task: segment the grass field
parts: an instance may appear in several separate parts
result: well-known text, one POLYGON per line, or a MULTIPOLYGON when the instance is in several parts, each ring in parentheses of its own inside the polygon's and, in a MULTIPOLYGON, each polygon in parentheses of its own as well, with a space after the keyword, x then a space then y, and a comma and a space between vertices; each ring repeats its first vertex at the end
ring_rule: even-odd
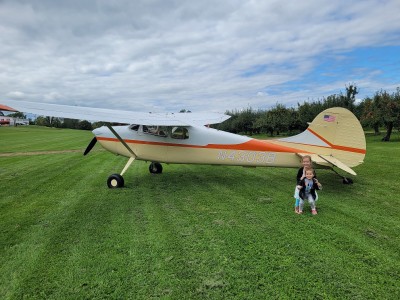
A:
POLYGON ((136 161, 124 176, 126 188, 113 190, 107 188, 106 180, 109 175, 121 171, 127 159, 100 150, 99 145, 85 158, 82 153, 61 151, 49 154, 2 156, 6 152, 84 150, 92 137, 91 132, 31 127, 0 128, 0 299, 400 299, 400 183, 400 140, 382 144, 378 137, 368 136, 366 162, 355 169, 358 174, 353 185, 342 185, 340 177, 327 170, 318 170, 318 177, 323 186, 318 203, 319 215, 313 216, 308 212, 300 216, 293 213, 293 193, 296 169, 223 167, 187 165, 164 165, 164 174, 150 176, 147 163, 136 161))

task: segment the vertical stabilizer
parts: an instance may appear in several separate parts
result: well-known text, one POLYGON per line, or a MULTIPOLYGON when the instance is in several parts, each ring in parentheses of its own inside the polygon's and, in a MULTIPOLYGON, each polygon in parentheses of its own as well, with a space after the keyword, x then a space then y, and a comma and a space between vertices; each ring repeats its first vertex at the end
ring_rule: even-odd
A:
MULTIPOLYGON (((327 157, 334 157, 329 161, 339 161, 350 167, 355 167, 363 162, 366 152, 366 144, 364 132, 359 121, 353 113, 344 108, 338 107, 333 107, 325 110, 315 117, 305 132, 292 137, 279 139, 280 142, 289 143, 296 143, 298 147, 305 153, 314 154, 325 157, 324 160, 328 162, 327 157)), ((329 163, 337 165, 331 162, 329 163)))

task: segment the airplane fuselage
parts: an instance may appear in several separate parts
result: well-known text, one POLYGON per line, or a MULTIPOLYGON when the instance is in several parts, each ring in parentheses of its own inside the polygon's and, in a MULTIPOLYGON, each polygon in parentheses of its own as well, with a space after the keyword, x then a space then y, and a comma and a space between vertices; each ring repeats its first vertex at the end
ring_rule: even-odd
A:
MULTIPOLYGON (((203 126, 175 127, 170 127, 165 129, 162 135, 144 130, 146 126, 138 125, 131 125, 129 126, 115 126, 114 129, 130 148, 139 160, 167 163, 179 163, 225 165, 256 166, 268 166, 291 167, 300 165, 299 158, 296 154, 297 149, 279 145, 275 143, 259 140, 214 129, 203 126), (184 136, 180 135, 174 135, 174 130, 180 129, 185 132, 184 136)), ((111 152, 128 157, 132 156, 128 150, 115 136, 107 127, 101 127, 93 131, 97 139, 103 147, 111 152)))

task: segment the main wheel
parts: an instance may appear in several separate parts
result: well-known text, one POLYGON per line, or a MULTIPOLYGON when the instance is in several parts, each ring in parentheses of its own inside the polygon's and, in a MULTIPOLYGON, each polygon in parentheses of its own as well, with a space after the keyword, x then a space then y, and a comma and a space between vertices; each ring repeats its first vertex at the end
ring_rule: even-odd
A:
POLYGON ((151 174, 161 174, 163 169, 161 164, 157 162, 152 162, 149 166, 149 170, 151 174))
POLYGON ((123 177, 119 174, 114 174, 110 175, 107 181, 107 184, 109 188, 119 188, 124 186, 124 181, 123 177))

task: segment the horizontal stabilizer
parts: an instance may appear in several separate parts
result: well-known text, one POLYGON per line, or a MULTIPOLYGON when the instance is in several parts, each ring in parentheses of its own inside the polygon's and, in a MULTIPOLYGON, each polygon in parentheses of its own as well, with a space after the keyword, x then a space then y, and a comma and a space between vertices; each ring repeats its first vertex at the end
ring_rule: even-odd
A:
POLYGON ((323 155, 319 155, 321 158, 327 161, 337 167, 348 173, 353 175, 357 175, 352 169, 345 164, 341 162, 341 161, 337 159, 332 156, 323 155))
POLYGON ((326 166, 332 165, 337 167, 346 172, 353 175, 357 175, 352 169, 342 162, 336 158, 332 156, 326 155, 322 155, 306 153, 296 153, 301 157, 302 157, 306 155, 310 156, 312 160, 314 163, 319 165, 326 166))

